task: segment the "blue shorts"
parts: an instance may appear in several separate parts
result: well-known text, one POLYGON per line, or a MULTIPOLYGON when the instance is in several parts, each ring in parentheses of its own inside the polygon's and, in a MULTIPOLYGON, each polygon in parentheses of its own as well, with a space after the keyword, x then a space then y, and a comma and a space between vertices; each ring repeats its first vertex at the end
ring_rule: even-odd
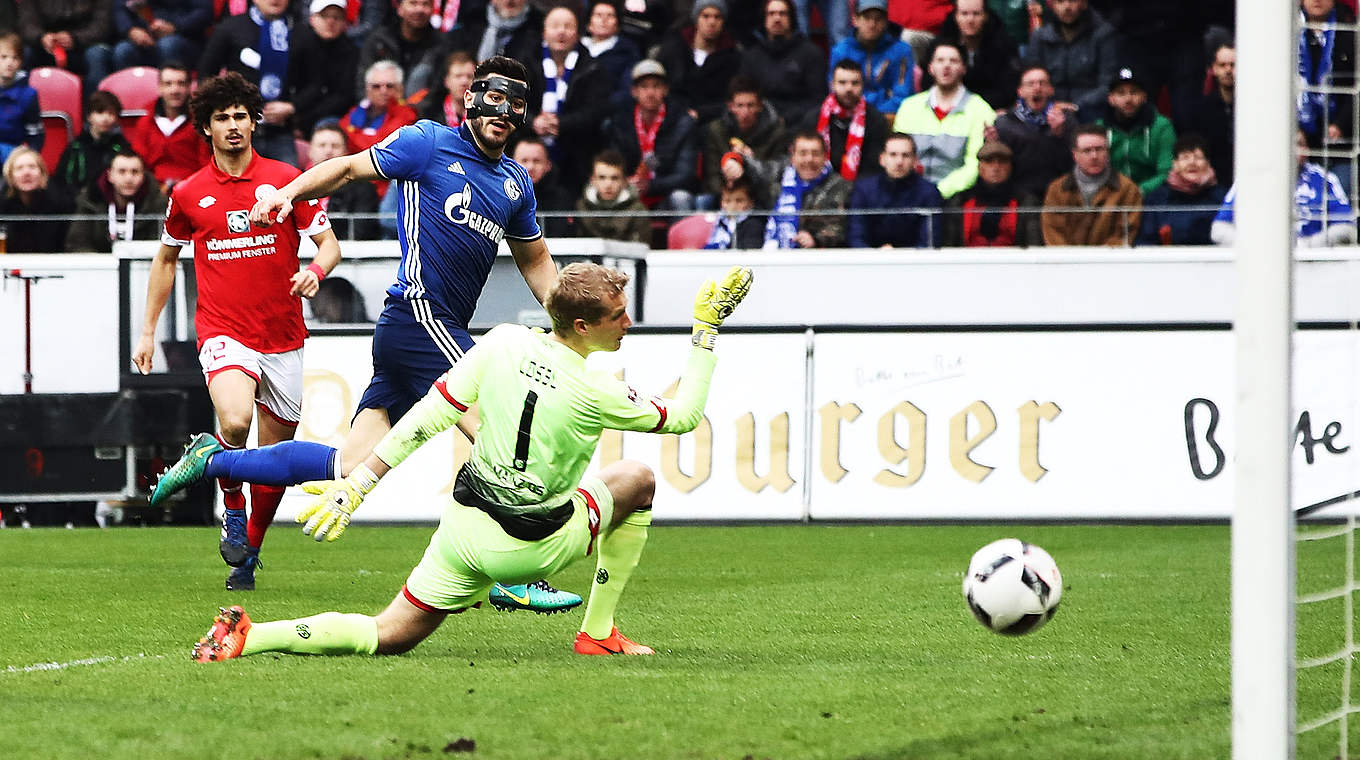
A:
POLYGON ((375 329, 372 348, 373 364, 373 377, 359 402, 356 412, 371 408, 386 409, 390 423, 394 425, 413 405, 426 395, 433 383, 475 344, 466 329, 448 320, 431 317, 416 318, 416 312, 428 313, 420 302, 415 305, 401 299, 389 297, 375 329))

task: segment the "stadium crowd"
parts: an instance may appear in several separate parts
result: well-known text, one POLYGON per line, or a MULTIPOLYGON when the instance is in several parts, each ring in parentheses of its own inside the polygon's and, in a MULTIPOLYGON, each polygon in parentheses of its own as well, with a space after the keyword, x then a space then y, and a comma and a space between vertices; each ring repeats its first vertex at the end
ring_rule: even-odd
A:
MULTIPOLYGON (((195 80, 234 70, 259 87, 266 101, 253 144, 260 154, 304 167, 330 156, 364 150, 422 117, 459 126, 475 62, 497 53, 517 58, 531 71, 529 125, 509 152, 529 170, 548 236, 604 237, 667 245, 709 249, 1078 245, 1206 245, 1232 241, 1234 67, 1233 0, 857 0, 65 0, 0 0, 0 156, 4 161, 0 216, 9 216, 8 251, 108 251, 113 240, 157 237, 157 224, 138 218, 163 213, 168 188, 205 164, 208 149, 185 112, 195 80), (58 153, 40 114, 37 71, 56 68, 79 76, 83 101, 73 139, 58 153), (133 66, 158 69, 154 104, 130 109, 116 73, 133 66)), ((1302 0, 1299 77, 1311 86, 1298 101, 1300 238, 1311 245, 1353 242, 1352 186, 1356 35, 1334 24, 1355 24, 1356 0, 1302 0)), ((395 195, 378 183, 347 188, 328 202, 343 237, 394 238, 395 195)))

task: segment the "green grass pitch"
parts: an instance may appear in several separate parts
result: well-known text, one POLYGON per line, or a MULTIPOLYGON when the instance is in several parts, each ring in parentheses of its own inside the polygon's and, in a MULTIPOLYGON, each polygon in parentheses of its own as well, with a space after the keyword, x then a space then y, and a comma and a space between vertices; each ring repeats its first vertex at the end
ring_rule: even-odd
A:
MULTIPOLYGON (((376 613, 392 598, 423 550, 430 528, 359 526, 336 545, 318 546, 286 524, 271 531, 256 593, 227 595, 210 528, 0 531, 0 757, 7 758, 669 758, 1195 758, 1227 758, 1230 752, 1229 549, 1226 526, 656 526, 618 614, 621 631, 659 651, 650 658, 585 658, 570 651, 581 612, 549 617, 481 610, 454 617, 414 652, 396 657, 322 658, 266 655, 210 665, 192 664, 187 655, 218 606, 241 601, 256 620, 295 617, 327 610, 376 613), (1042 545, 1058 559, 1066 584, 1061 611, 1046 628, 1026 638, 1004 638, 985 631, 967 613, 959 588, 968 557, 981 544, 1010 534, 1042 545)), ((1300 614, 1300 656, 1332 646, 1343 632, 1337 607, 1300 614)), ((1335 582, 1345 565, 1338 541, 1300 547, 1299 568, 1319 587, 1335 582)), ((1300 715, 1321 714, 1339 704, 1337 672, 1300 676, 1300 715)), ((1334 726, 1301 737, 1299 757, 1334 757, 1338 737, 1334 726)), ((553 582, 586 593, 594 563, 580 562, 553 582)))

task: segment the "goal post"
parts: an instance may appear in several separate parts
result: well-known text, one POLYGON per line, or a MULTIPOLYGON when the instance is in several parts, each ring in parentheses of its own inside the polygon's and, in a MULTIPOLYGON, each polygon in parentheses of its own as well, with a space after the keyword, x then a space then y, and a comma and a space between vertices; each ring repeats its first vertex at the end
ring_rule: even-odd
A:
POLYGON ((1235 492, 1231 535, 1232 709, 1233 760, 1293 758, 1295 725, 1294 520, 1290 507, 1291 363, 1295 158, 1295 98, 1298 3, 1284 0, 1237 0, 1237 49, 1235 131, 1236 314, 1234 320, 1238 421, 1236 433, 1235 492))

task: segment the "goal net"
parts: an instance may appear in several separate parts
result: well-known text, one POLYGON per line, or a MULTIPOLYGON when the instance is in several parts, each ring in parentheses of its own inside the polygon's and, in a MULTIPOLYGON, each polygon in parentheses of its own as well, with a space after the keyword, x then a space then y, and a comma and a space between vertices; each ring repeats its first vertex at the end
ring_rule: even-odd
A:
MULTIPOLYGON (((1350 717, 1360 710, 1360 700, 1353 696, 1355 642, 1356 540, 1359 477, 1349 475, 1328 498, 1300 505, 1298 485, 1293 489, 1295 513, 1294 686, 1295 753, 1297 757, 1360 757, 1360 720, 1350 717)), ((1349 294, 1347 321, 1310 332, 1307 322, 1294 334, 1292 462, 1310 470, 1318 464, 1317 457, 1338 458, 1350 449, 1353 432, 1341 433, 1357 416, 1360 375, 1356 357, 1360 350, 1360 331, 1355 330, 1360 294, 1349 294), (1345 401, 1329 410, 1337 421, 1312 420, 1312 399, 1320 395, 1318 387, 1341 382, 1349 386, 1328 395, 1345 401), (1308 351, 1319 343, 1331 343, 1332 351, 1308 351)), ((1312 124, 1319 136, 1310 145, 1308 161, 1336 173, 1326 181, 1340 185, 1354 209, 1357 159, 1353 129, 1360 111, 1354 72, 1343 71, 1329 77, 1317 76, 1317 60, 1308 51, 1340 51, 1354 61, 1360 53, 1360 35, 1355 24, 1315 18, 1307 13, 1299 17, 1292 70, 1300 72, 1296 102, 1301 126, 1312 124)), ((1320 219, 1309 219, 1295 205, 1295 225, 1320 224, 1326 229, 1342 230, 1353 218, 1350 210, 1320 203, 1320 219), (1331 219, 1334 214, 1352 218, 1331 219)), ((1359 265, 1353 255, 1339 256, 1333 267, 1353 270, 1359 265)), ((1326 4, 1305 7, 1308 12, 1320 11, 1326 4)), ((1354 238, 1333 242, 1353 245, 1354 238)))

